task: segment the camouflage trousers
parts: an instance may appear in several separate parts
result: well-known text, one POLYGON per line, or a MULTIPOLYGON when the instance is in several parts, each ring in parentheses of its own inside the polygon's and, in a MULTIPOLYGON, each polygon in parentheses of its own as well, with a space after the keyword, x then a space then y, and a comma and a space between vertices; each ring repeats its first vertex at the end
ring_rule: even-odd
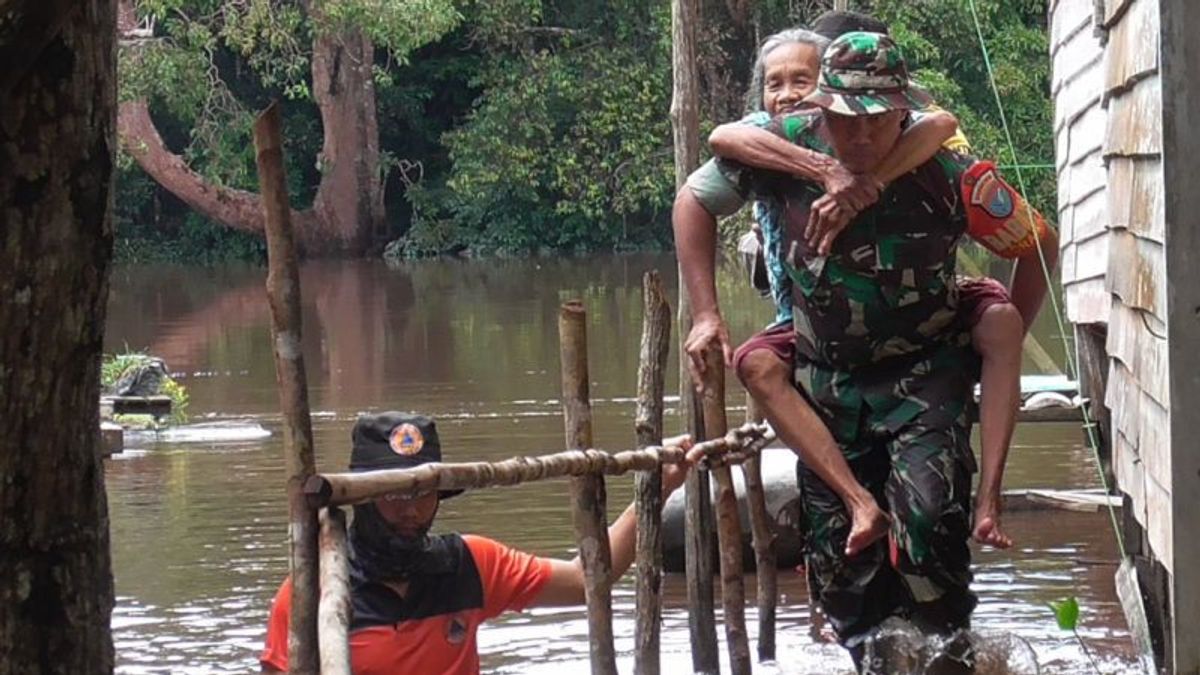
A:
POLYGON ((841 499, 802 462, 797 466, 806 536, 805 556, 810 586, 842 643, 854 651, 878 624, 891 615, 903 616, 928 632, 947 633, 967 625, 977 600, 969 588, 972 579, 970 563, 971 479, 977 467, 970 446, 970 427, 966 415, 976 361, 970 351, 950 346, 935 356, 905 366, 898 372, 874 374, 869 380, 854 376, 840 377, 810 366, 797 369, 797 383, 829 425, 856 477, 891 517, 890 534, 851 559, 843 554, 851 523, 841 499), (831 387, 805 388, 821 383, 836 383, 831 387))

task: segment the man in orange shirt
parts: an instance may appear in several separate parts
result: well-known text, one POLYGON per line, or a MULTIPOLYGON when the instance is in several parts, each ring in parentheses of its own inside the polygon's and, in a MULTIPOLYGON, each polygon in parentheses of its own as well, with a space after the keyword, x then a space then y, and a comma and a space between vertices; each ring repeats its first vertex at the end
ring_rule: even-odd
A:
MULTIPOLYGON (((580 558, 569 561, 533 556, 480 536, 428 533, 441 501, 459 492, 432 493, 411 497, 393 494, 356 507, 349 533, 352 616, 350 630, 352 671, 357 675, 387 675, 405 673, 472 675, 480 672, 476 636, 480 623, 508 611, 519 611, 532 606, 578 605, 584 602, 584 576, 580 558)), ((442 460, 435 422, 421 415, 390 412, 359 418, 354 427, 350 470, 357 471, 412 467, 442 460)), ((291 585, 289 578, 277 592, 269 620, 265 649, 259 657, 263 672, 286 671, 291 585)), ((609 529, 613 579, 619 578, 633 562, 637 521, 632 503, 609 529)), ((664 466, 663 479, 664 497, 682 485, 687 467, 664 466)))

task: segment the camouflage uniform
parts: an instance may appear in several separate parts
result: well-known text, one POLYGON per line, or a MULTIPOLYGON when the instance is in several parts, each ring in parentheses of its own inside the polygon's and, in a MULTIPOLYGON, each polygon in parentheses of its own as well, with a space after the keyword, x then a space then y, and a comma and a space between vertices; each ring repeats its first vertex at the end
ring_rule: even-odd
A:
MULTIPOLYGON (((770 195, 781 204, 782 265, 791 284, 797 349, 796 382, 836 438, 857 478, 893 516, 890 536, 850 560, 842 554, 851 523, 841 500, 802 463, 798 470, 808 532, 806 553, 810 580, 842 643, 854 649, 868 632, 889 615, 906 615, 928 630, 946 632, 966 625, 977 600, 969 589, 970 488, 975 467, 966 412, 978 363, 959 315, 954 271, 957 245, 968 224, 959 186, 962 174, 972 160, 945 150, 917 170, 895 182, 837 238, 830 256, 819 256, 806 245, 803 235, 812 202, 823 193, 819 187, 789 177, 722 163, 727 176, 758 196, 770 195)), ((883 35, 853 33, 836 40, 824 57, 819 88, 808 100, 837 114, 869 114, 924 105, 928 98, 909 86, 904 66, 894 45, 883 35)), ((798 144, 831 155, 821 111, 779 118, 768 128, 798 144)))

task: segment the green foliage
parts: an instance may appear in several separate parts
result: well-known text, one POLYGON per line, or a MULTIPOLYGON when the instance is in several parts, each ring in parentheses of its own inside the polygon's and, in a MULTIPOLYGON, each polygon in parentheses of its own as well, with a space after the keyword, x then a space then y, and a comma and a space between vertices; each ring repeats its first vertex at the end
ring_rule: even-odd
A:
MULTIPOLYGON (((674 191, 669 110, 671 87, 669 3, 629 0, 324 0, 319 18, 300 9, 308 5, 261 0, 138 0, 139 12, 156 18, 156 40, 121 53, 122 96, 148 96, 163 134, 205 177, 233 187, 255 189, 249 112, 273 97, 292 97, 285 111, 289 184, 296 208, 310 200, 320 179, 321 123, 310 96, 309 57, 314 33, 359 28, 381 47, 375 66, 382 161, 388 176, 387 203, 393 231, 404 233, 392 254, 409 257, 451 252, 508 253, 656 248, 670 245, 669 212, 674 191)), ((908 56, 915 77, 959 120, 979 155, 1006 164, 1052 164, 1053 146, 1046 19, 1043 0, 975 0, 1017 153, 1011 155, 967 3, 963 0, 863 0, 853 4, 886 20, 908 56)), ((125 260, 262 258, 259 241, 199 221, 133 169, 123 168, 118 181, 118 255, 125 260)), ((753 5, 752 25, 734 28, 722 0, 703 0, 700 59, 703 129, 724 121, 737 107, 755 38, 810 19, 829 4, 823 0, 761 0, 753 5)), ((1022 173, 1033 204, 1052 219, 1056 203, 1054 170, 1028 168, 1022 173)), ((1001 168, 1017 184, 1016 170, 1001 168)))
POLYGON ((392 0, 335 0, 321 3, 321 29, 338 32, 347 29, 360 29, 379 47, 386 49, 401 63, 405 63, 412 51, 439 38, 456 27, 462 17, 452 0, 406 0, 399 2, 392 0))
POLYGON ((1061 630, 1073 631, 1077 630, 1080 607, 1076 598, 1073 596, 1060 601, 1053 601, 1049 603, 1051 609, 1054 613, 1058 625, 1061 630))
MULTIPOLYGON (((361 30, 375 42, 380 59, 379 72, 391 75, 412 51, 451 30, 462 18, 453 0, 327 0, 317 3, 283 3, 273 0, 136 0, 137 15, 153 26, 153 38, 122 46, 118 65, 121 100, 146 99, 167 146, 183 155, 190 167, 215 184, 250 190, 257 189, 252 137, 253 112, 275 98, 291 99, 284 108, 287 172, 294 207, 302 207, 311 201, 321 177, 316 158, 323 142, 319 112, 311 99, 311 53, 314 35, 321 31, 361 30), (318 7, 320 17, 306 13, 309 6, 318 7)), ((124 154, 117 186, 118 255, 122 260, 177 259, 200 261, 261 258, 261 240, 201 220, 148 181, 124 154)))
MULTIPOLYGON (((141 367, 155 358, 146 354, 126 350, 124 353, 103 355, 101 366, 101 387, 110 387, 129 371, 141 367)), ((171 397, 172 405, 171 415, 163 421, 169 425, 185 424, 188 419, 186 411, 190 399, 185 387, 167 375, 161 384, 159 394, 171 397)), ((152 428, 160 427, 160 422, 150 415, 116 415, 113 420, 125 426, 152 428)))
MULTIPOLYGON (((1053 110, 1049 94, 1050 66, 1045 4, 1042 0, 976 0, 983 37, 991 58, 997 86, 1016 149, 1016 157, 1010 151, 968 2, 961 0, 877 0, 870 5, 873 12, 888 23, 892 33, 904 51, 915 79, 931 91, 941 105, 955 114, 970 139, 976 156, 995 160, 1015 187, 1018 183, 1017 171, 1003 166, 1054 163, 1053 110)), ((1022 169, 1030 200, 1051 221, 1056 214, 1056 183, 1053 169, 1022 169)))
POLYGON ((522 9, 537 8, 527 20, 545 13, 558 19, 552 45, 538 45, 529 35, 544 35, 543 26, 526 26, 492 7, 478 18, 500 25, 480 30, 497 42, 476 83, 486 91, 466 121, 443 138, 453 164, 446 181, 410 190, 408 196, 421 216, 405 241, 414 252, 454 238, 476 251, 504 253, 545 250, 625 249, 663 246, 669 239, 665 220, 674 192, 669 119, 670 74, 668 45, 660 38, 670 22, 664 11, 603 9, 584 3, 536 3, 511 0, 503 6, 522 9))

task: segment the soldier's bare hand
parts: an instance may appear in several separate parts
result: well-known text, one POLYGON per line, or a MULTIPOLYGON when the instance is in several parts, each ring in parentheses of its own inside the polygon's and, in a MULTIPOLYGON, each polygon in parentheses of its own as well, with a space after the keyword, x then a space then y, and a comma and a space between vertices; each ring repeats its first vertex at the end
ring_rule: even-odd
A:
POLYGON ((837 236, 853 219, 858 213, 845 207, 830 195, 826 194, 816 199, 810 208, 809 220, 805 232, 806 240, 810 248, 815 249, 818 255, 828 255, 837 236))
POLYGON ((852 173, 836 160, 826 173, 825 182, 826 194, 834 199, 844 208, 856 213, 864 210, 879 200, 882 187, 877 181, 870 177, 852 173))
POLYGON ((689 370, 695 387, 699 390, 703 385, 703 374, 705 370, 705 354, 710 347, 714 345, 721 349, 726 368, 732 365, 733 350, 726 325, 720 315, 708 315, 696 319, 684 344, 684 349, 688 356, 689 370))

